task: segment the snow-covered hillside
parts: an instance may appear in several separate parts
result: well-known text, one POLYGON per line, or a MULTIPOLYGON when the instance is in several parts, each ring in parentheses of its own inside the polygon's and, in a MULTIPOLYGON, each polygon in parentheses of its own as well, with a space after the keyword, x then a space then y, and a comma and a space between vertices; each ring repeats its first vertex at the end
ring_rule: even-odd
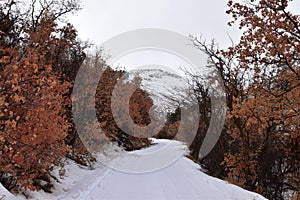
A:
POLYGON ((129 72, 133 74, 140 76, 142 79, 141 87, 150 94, 154 104, 156 107, 156 111, 164 114, 174 111, 178 105, 178 103, 186 101, 186 93, 188 86, 187 81, 182 77, 175 73, 167 72, 166 70, 158 69, 144 69, 140 70, 134 70, 129 72))
MULTIPOLYGON (((79 167, 71 161, 66 166, 66 173, 65 177, 59 179, 60 183, 55 184, 56 190, 51 194, 47 194, 43 192, 37 192, 29 194, 35 199, 52 199, 71 200, 75 199, 82 200, 86 199, 93 200, 103 199, 108 200, 170 200, 168 199, 177 200, 265 200, 262 196, 245 190, 221 180, 208 176, 200 170, 199 166, 184 156, 182 156, 175 162, 161 169, 147 173, 128 173, 115 170, 98 163, 96 170, 88 170, 79 167)), ((171 145, 186 154, 186 150, 181 143, 176 141, 162 140, 153 140, 157 144, 145 149, 129 153, 125 156, 119 158, 119 164, 129 165, 129 161, 133 165, 146 154, 151 153, 167 145, 171 145)), ((5 200, 11 199, 10 194, 0 188, 1 194, 0 199, 5 200)), ((20 194, 17 199, 24 199, 20 194)), ((147 166, 148 162, 142 162, 147 166)), ((158 156, 156 159, 160 159, 158 156)))

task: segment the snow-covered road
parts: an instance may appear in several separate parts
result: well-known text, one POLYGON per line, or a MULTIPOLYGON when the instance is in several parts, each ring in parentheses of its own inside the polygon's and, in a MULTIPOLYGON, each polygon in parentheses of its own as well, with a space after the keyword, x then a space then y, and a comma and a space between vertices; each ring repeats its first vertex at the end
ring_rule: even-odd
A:
MULTIPOLYGON (((62 197, 61 199, 85 199, 96 200, 100 199, 111 200, 263 200, 264 198, 257 194, 245 190, 221 180, 209 176, 199 170, 199 166, 189 159, 182 155, 179 159, 172 164, 156 171, 147 173, 128 173, 108 168, 99 169, 83 180, 75 187, 70 190, 68 194, 62 197)), ((148 153, 157 149, 170 143, 177 145, 178 149, 185 150, 178 145, 179 143, 174 141, 160 140, 155 140, 158 144, 144 150, 139 150, 139 154, 148 153)), ((124 160, 119 160, 121 164, 128 165, 128 160, 132 163, 136 159, 142 159, 139 157, 133 156, 130 158, 126 157, 120 158, 124 160)))
MULTIPOLYGON (((184 156, 180 156, 176 161, 164 167, 151 172, 135 173, 130 173, 110 168, 99 163, 98 167, 94 170, 82 169, 72 162, 66 165, 66 176, 60 180, 61 183, 55 183, 56 190, 52 194, 48 194, 41 192, 29 193, 34 199, 85 200, 83 199, 93 200, 266 200, 262 196, 245 190, 221 180, 209 176, 202 172, 199 166, 189 159, 184 156)), ((166 146, 174 152, 186 153, 186 150, 180 142, 165 140, 154 140, 157 144, 145 149, 133 152, 117 158, 118 169, 129 169, 130 166, 141 166, 135 170, 148 169, 146 166, 151 166, 151 159, 154 166, 158 166, 155 161, 161 158, 153 153, 166 146), (148 160, 143 159, 146 155, 150 156, 148 160), (157 157, 150 157, 154 155, 157 157)), ((15 199, 13 198, 7 198, 11 195, 5 190, 7 199, 15 199)), ((20 194, 18 199, 24 199, 20 194)))

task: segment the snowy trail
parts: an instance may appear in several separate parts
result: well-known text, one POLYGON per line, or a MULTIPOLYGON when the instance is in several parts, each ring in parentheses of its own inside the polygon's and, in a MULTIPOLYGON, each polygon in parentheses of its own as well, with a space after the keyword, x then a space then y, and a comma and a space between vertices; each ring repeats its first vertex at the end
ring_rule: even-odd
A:
MULTIPOLYGON (((199 166, 186 157, 182 156, 174 163, 162 169, 147 173, 140 173, 138 174, 122 172, 106 167, 98 169, 81 181, 65 195, 59 199, 65 199, 69 200, 73 199, 84 200, 82 199, 95 200, 101 199, 110 200, 168 200, 170 199, 175 200, 261 200, 266 199, 259 195, 245 190, 221 180, 209 176, 199 170, 199 166)), ((157 140, 158 144, 144 150, 140 150, 137 152, 141 154, 153 151, 167 143, 172 143, 177 144, 178 142, 162 140, 157 140)), ((128 165, 128 162, 132 163, 135 159, 140 159, 140 157, 135 156, 129 157, 131 158, 125 157, 120 158, 118 164, 128 165)))
POLYGON ((0 184, 0 200, 9 200, 14 198, 14 196, 10 193, 0 184))
MULTIPOLYGON (((54 192, 52 194, 41 192, 30 192, 30 196, 36 200, 131 200, 266 200, 262 196, 245 190, 221 180, 209 176, 202 172, 199 166, 189 159, 184 156, 179 156, 177 160, 162 168, 156 168, 161 158, 154 153, 165 147, 169 147, 169 150, 164 153, 180 155, 187 153, 186 146, 177 141, 163 140, 154 140, 157 144, 145 149, 128 153, 124 156, 117 157, 115 164, 120 166, 118 169, 128 169, 131 167, 141 173, 130 173, 110 168, 98 162, 95 170, 91 170, 83 169, 72 161, 66 164, 66 173, 64 177, 60 178, 60 183, 56 183, 54 192), (137 170, 142 169, 149 169, 150 166, 157 170, 150 172, 143 172, 137 170)), ((6 190, 0 185, 0 200, 5 200, 26 199, 21 195, 14 196, 6 190)))

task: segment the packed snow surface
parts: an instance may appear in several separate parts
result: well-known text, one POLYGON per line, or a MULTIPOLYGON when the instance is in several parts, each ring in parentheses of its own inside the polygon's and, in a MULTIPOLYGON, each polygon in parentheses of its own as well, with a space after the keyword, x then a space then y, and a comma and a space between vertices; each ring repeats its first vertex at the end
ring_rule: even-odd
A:
MULTIPOLYGON (((56 188, 52 194, 47 194, 43 192, 33 192, 29 193, 33 199, 52 199, 71 200, 75 199, 82 200, 86 199, 91 200, 105 199, 106 200, 186 200, 262 200, 266 199, 255 193, 250 192, 234 185, 216 178, 211 177, 201 171, 199 165, 182 155, 172 163, 154 171, 146 173, 130 173, 116 170, 98 163, 94 170, 90 170, 80 167, 69 160, 65 166, 66 172, 65 176, 59 179, 60 183, 56 182, 54 187, 56 188)), ((151 154, 156 151, 167 146, 174 148, 174 151, 181 151, 184 155, 187 151, 183 144, 177 141, 163 140, 152 140, 156 144, 144 149, 129 153, 124 156, 118 158, 118 165, 135 165, 135 161, 141 165, 149 165, 149 161, 139 162, 144 155, 151 154)), ((21 195, 14 197, 2 187, 0 187, 0 200, 21 199, 25 198, 21 195)), ((152 162, 156 162, 161 157, 157 156, 156 157, 152 162)))

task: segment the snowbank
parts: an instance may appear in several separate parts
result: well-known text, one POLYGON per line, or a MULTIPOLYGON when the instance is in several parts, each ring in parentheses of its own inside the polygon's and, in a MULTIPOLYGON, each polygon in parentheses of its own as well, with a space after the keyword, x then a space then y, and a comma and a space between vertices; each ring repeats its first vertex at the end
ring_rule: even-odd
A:
POLYGON ((14 197, 11 193, 6 190, 6 188, 4 188, 1 184, 0 182, 0 200, 10 200, 14 199, 14 197))

